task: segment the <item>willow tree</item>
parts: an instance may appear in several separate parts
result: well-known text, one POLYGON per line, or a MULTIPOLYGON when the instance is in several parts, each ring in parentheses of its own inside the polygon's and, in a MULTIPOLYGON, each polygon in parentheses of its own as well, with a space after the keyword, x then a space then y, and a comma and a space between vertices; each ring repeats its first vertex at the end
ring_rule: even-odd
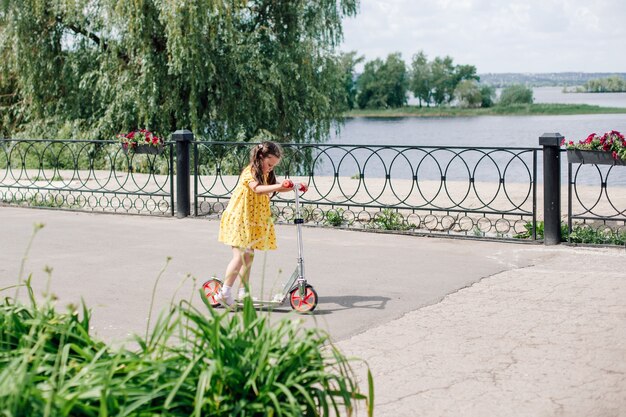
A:
POLYGON ((249 137, 260 129, 270 130, 285 140, 298 142, 323 140, 328 135, 333 121, 346 105, 342 69, 335 49, 342 37, 342 18, 356 14, 358 0, 40 0, 0 0, 0 135, 13 136, 110 138, 117 133, 143 127, 164 135, 178 128, 188 128, 203 137, 222 140, 249 137))

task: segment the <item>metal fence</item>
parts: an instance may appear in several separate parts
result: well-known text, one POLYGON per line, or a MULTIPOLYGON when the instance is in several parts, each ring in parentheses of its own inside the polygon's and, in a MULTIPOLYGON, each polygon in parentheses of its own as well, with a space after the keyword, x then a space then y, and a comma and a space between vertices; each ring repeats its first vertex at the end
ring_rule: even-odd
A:
MULTIPOLYGON (((278 176, 292 178, 295 182, 307 182, 311 188, 303 197, 305 220, 308 224, 374 230, 391 230, 414 234, 440 234, 462 236, 503 238, 525 237, 535 239, 536 209, 537 148, 378 146, 311 144, 284 144, 285 155, 276 171, 278 176)), ((195 180, 194 215, 220 216, 237 182, 239 173, 248 162, 249 143, 193 142, 195 180)), ((295 213, 287 193, 273 197, 273 209, 278 221, 290 221, 295 213)))
MULTIPOLYGON (((303 197, 305 220, 309 225, 417 234, 504 239, 544 240, 548 245, 558 243, 563 235, 570 242, 591 241, 595 243, 622 244, 626 237, 626 170, 621 166, 567 162, 567 215, 562 215, 560 202, 562 169, 558 134, 547 134, 539 138, 544 148, 382 146, 320 144, 284 144, 285 155, 276 170, 278 176, 310 184, 310 189, 303 197), (538 172, 538 153, 543 155, 543 180, 538 172), (545 219, 545 239, 543 233, 541 219, 545 219)), ((126 213, 184 217, 192 212, 196 216, 219 217, 237 184, 240 172, 248 163, 249 143, 195 142, 190 131, 176 131, 157 156, 125 152, 117 141, 0 139, 0 204, 98 212, 126 213)), ((290 222, 294 216, 293 201, 287 192, 272 198, 272 210, 278 222, 290 222)))
POLYGON ((568 206, 567 211, 568 227, 567 240, 571 242, 586 241, 592 241, 596 243, 626 245, 626 162, 610 160, 605 162, 599 161, 587 161, 569 158, 567 166, 568 206))
POLYGON ((159 155, 125 153, 117 141, 10 139, 0 139, 0 204, 100 212, 174 215, 173 192, 173 148, 171 143, 166 143, 159 155))

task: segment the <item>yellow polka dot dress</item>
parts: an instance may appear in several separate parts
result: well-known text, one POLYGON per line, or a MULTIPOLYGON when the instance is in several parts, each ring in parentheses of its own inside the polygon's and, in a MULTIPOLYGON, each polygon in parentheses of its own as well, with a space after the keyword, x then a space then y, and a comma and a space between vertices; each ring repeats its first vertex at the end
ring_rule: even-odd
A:
POLYGON ((243 170, 240 176, 239 181, 221 218, 218 240, 230 246, 249 249, 272 250, 277 248, 274 226, 271 215, 269 195, 255 193, 248 185, 250 181, 254 181, 250 165, 243 170))

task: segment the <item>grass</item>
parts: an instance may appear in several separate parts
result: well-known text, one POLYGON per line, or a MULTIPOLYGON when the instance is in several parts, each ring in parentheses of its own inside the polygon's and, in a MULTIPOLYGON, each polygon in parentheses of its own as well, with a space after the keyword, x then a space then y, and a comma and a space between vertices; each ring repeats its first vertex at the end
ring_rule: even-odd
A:
POLYGON ((379 117, 383 118, 390 117, 460 117, 479 116, 502 115, 517 115, 521 116, 532 115, 565 115, 588 114, 626 114, 626 108, 603 107, 583 104, 560 104, 539 103, 535 104, 524 104, 505 106, 496 106, 488 108, 433 107, 429 107, 407 106, 399 108, 389 109, 362 109, 354 110, 344 113, 344 117, 379 117))
POLYGON ((32 275, 23 281, 21 272, 16 286, 16 298, 5 298, 0 304, 0 415, 4 417, 31 416, 57 417, 152 416, 309 416, 354 415, 357 404, 366 403, 369 416, 373 415, 373 380, 368 370, 368 393, 361 393, 356 383, 349 361, 331 342, 327 333, 317 328, 308 328, 292 317, 277 321, 255 311, 249 298, 240 312, 219 311, 210 307, 204 298, 200 308, 194 307, 189 300, 183 300, 161 313, 144 337, 134 335, 137 349, 113 348, 90 335, 91 312, 83 302, 80 308, 71 307, 65 312, 58 312, 50 295, 38 304, 31 285, 32 275), (17 291, 24 287, 28 293, 27 304, 18 302, 17 291))

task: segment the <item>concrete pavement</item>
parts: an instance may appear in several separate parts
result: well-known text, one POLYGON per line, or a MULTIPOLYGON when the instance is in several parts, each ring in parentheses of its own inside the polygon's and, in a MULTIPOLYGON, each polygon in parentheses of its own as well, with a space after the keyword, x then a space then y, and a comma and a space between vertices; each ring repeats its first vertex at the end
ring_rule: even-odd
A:
MULTIPOLYGON (((306 324, 326 328, 343 352, 367 361, 373 373, 376 390, 375 416, 626 416, 626 251, 622 249, 591 249, 428 238, 310 228, 303 229, 307 276, 321 298, 315 316, 305 318, 306 324)), ((82 296, 93 312, 92 322, 96 335, 116 343, 125 340, 130 333, 144 333, 152 287, 168 256, 172 257, 157 288, 155 311, 164 308, 173 300, 190 297, 198 302, 193 289, 213 274, 222 275, 231 251, 216 241, 218 224, 214 221, 80 213, 7 207, 0 207, 0 289, 15 283, 34 222, 46 224, 35 239, 25 263, 25 274, 32 273, 35 290, 40 293, 46 287, 45 265, 53 268, 51 287, 61 305, 79 302, 82 296)), ((257 254, 252 273, 253 294, 270 293, 295 266, 295 229, 291 226, 277 226, 279 251, 257 254)), ((364 367, 355 362, 356 375, 364 379, 364 367)), ((0 295, 12 297, 11 290, 0 295)), ((280 312, 291 314, 288 306, 280 312)))
MULTIPOLYGON (((446 297, 439 303, 413 311, 398 319, 337 343, 343 353, 366 359, 376 379, 376 416, 458 416, 473 417, 496 416, 546 416, 615 417, 626 416, 626 255, 623 250, 567 248, 540 248, 551 256, 532 266, 512 269, 492 276, 446 297)), ((365 380, 365 369, 357 365, 360 380, 365 380)))

